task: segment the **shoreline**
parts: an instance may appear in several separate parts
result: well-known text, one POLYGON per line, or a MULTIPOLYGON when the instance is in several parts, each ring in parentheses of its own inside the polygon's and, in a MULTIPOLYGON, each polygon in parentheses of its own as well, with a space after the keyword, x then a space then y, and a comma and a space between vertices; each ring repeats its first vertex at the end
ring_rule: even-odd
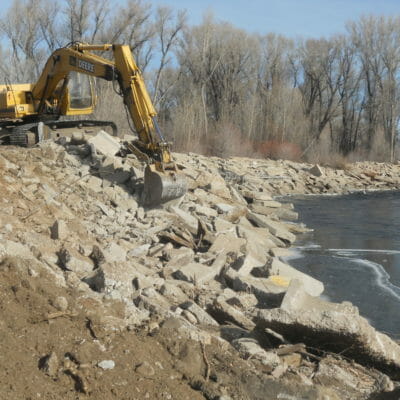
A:
POLYGON ((36 348, 28 358, 26 351, 17 355, 18 363, 11 365, 8 377, 0 374, 0 384, 7 385, 11 375, 17 384, 8 393, 9 398, 21 396, 18 383, 19 375, 32 374, 46 395, 75 396, 73 381, 78 381, 77 391, 90 393, 95 399, 128 398, 131 386, 141 390, 139 397, 158 398, 157 387, 163 387, 166 398, 259 399, 269 393, 271 399, 302 395, 306 399, 364 399, 366 393, 371 395, 394 390, 400 377, 400 347, 387 336, 375 331, 350 303, 337 304, 322 300, 323 283, 295 269, 280 259, 305 226, 296 222, 298 215, 289 204, 279 202, 276 194, 285 196, 301 189, 314 195, 359 185, 368 187, 367 183, 399 190, 398 165, 355 165, 346 167, 347 175, 334 169, 290 162, 236 158, 226 160, 198 155, 175 155, 187 178, 189 189, 183 200, 158 209, 144 209, 140 204, 140 185, 144 166, 133 157, 92 157, 87 145, 43 143, 40 147, 29 149, 0 147, 0 189, 2 193, 0 212, 0 283, 7 289, 0 295, 7 327, 0 326, 9 360, 16 348, 36 348), (32 336, 19 339, 14 337, 19 325, 32 336), (332 379, 332 370, 348 377, 338 382, 332 379), (351 383, 361 377, 367 383, 357 388, 351 383), (373 178, 363 173, 372 168, 377 171, 373 178), (21 374, 18 366, 31 366, 21 374), (34 309, 32 321, 26 316, 34 309), (53 334, 45 333, 50 326, 53 334), (32 334, 38 328, 40 336, 32 334))

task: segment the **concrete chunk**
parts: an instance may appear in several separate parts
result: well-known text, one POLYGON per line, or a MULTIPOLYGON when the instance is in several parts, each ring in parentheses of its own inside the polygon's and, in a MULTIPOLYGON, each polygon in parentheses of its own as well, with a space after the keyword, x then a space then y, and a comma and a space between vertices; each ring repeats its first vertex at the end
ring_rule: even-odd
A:
POLYGON ((199 323, 200 324, 205 325, 218 326, 219 324, 204 310, 198 305, 192 301, 188 301, 180 305, 182 309, 190 311, 196 318, 199 323))
POLYGON ((309 173, 317 177, 321 177, 324 174, 321 168, 318 164, 315 164, 310 170, 309 168, 309 173))
POLYGON ((114 138, 106 132, 102 130, 97 133, 97 135, 90 138, 88 142, 95 151, 111 157, 118 153, 120 149, 120 143, 114 138))
POLYGON ((62 220, 56 220, 51 228, 51 238, 55 240, 65 240, 68 236, 68 231, 66 223, 62 220))
POLYGON ((127 254, 126 250, 117 244, 113 242, 112 242, 105 248, 103 252, 106 262, 117 262, 126 261, 126 258, 127 254))
POLYGON ((236 234, 231 233, 219 234, 213 244, 209 250, 211 252, 218 253, 222 251, 227 252, 234 251, 238 252, 242 251, 242 247, 246 245, 246 240, 241 238, 237 238, 236 234))
POLYGON ((192 234, 196 234, 198 229, 198 220, 190 214, 176 206, 172 206, 168 208, 171 212, 175 213, 178 217, 184 224, 192 234))
POLYGON ((175 279, 183 280, 188 282, 192 282, 198 285, 203 284, 213 279, 218 275, 219 271, 213 268, 206 265, 194 262, 188 264, 175 271, 172 275, 175 279))
POLYGON ((239 292, 253 293, 261 304, 271 307, 275 307, 280 305, 287 288, 286 282, 277 282, 273 280, 264 278, 256 278, 249 276, 241 276, 236 271, 230 268, 224 274, 224 278, 232 289, 239 292))
POLYGON ((221 323, 231 322, 240 327, 251 331, 255 327, 255 323, 250 319, 245 316, 243 312, 230 305, 220 296, 209 307, 209 312, 215 319, 221 323))
POLYGON ((311 346, 342 354, 363 365, 376 368, 386 373, 393 379, 400 379, 400 346, 386 335, 376 331, 365 318, 359 316, 357 308, 346 302, 340 304, 328 302, 312 296, 305 291, 300 281, 293 279, 280 308, 269 310, 260 310, 258 314, 258 328, 269 328, 281 334, 288 340, 294 343, 301 342, 311 346))
POLYGON ((313 296, 317 296, 321 295, 324 290, 324 286, 323 283, 300 271, 294 268, 289 265, 284 263, 277 258, 273 258, 270 268, 270 275, 272 276, 276 275, 281 276, 288 278, 289 282, 293 279, 297 279, 301 281, 304 286, 304 290, 309 294, 313 296))
POLYGON ((253 268, 258 267, 263 265, 263 263, 261 262, 255 257, 251 254, 249 254, 238 257, 238 259, 230 266, 234 269, 241 275, 249 275, 253 269, 253 268))
POLYGON ((290 233, 285 227, 284 225, 278 222, 272 220, 262 215, 252 212, 248 213, 248 218, 258 226, 263 228, 267 228, 271 233, 280 239, 290 243, 294 242, 296 238, 294 234, 290 233))
POLYGON ((233 347, 238 351, 242 358, 247 359, 251 358, 254 359, 258 359, 264 365, 269 367, 274 368, 281 364, 281 360, 277 354, 273 352, 268 352, 263 349, 254 339, 248 338, 240 338, 232 341, 233 347))

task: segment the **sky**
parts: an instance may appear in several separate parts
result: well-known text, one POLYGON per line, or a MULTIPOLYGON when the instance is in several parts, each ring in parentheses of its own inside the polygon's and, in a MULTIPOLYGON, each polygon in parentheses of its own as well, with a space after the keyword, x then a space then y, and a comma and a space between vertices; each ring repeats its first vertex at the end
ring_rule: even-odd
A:
POLYGON ((346 22, 350 20, 356 20, 363 15, 400 15, 400 0, 153 0, 153 5, 168 5, 175 8, 187 9, 190 23, 196 24, 200 22, 203 15, 208 9, 212 10, 216 19, 227 21, 250 32, 256 32, 262 34, 273 32, 294 38, 299 36, 316 38, 323 37, 328 37, 332 34, 344 32, 346 22))
MULTIPOLYGON (((167 5, 176 9, 187 9, 190 24, 197 24, 201 22, 202 16, 210 9, 218 21, 227 21, 242 29, 263 34, 273 32, 294 38, 299 36, 316 38, 329 36, 336 33, 345 32, 345 23, 350 20, 357 20, 360 16, 372 14, 377 15, 400 15, 400 0, 149 0, 154 5, 167 5)), ((0 4, 3 10, 8 8, 13 0, 0 0, 0 4)), ((117 3, 124 3, 126 0, 113 0, 117 3)))

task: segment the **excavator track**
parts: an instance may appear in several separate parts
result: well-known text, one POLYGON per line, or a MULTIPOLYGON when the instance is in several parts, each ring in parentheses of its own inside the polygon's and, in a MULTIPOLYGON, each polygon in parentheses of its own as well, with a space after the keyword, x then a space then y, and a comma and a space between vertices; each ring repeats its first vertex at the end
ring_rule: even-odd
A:
POLYGON ((30 125, 25 125, 17 126, 12 129, 12 132, 9 138, 10 142, 11 145, 23 147, 29 147, 33 146, 36 142, 36 135, 32 132, 29 130, 36 124, 28 124, 30 125))
POLYGON ((111 128, 113 136, 118 136, 118 132, 116 124, 111 121, 85 120, 65 120, 61 121, 57 120, 49 120, 47 121, 42 121, 42 125, 41 134, 39 134, 39 125, 41 122, 15 125, 9 124, 2 124, 0 135, 0 140, 11 145, 26 147, 31 147, 42 140, 51 139, 55 140, 64 136, 70 136, 72 132, 79 130, 83 130, 88 136, 96 134, 100 129, 111 128))

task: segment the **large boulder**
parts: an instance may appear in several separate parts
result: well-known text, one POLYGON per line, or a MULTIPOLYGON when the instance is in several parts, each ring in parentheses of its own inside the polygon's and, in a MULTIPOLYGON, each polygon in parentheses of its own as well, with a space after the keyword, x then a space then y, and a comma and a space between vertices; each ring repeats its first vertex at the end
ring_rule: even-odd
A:
POLYGON ((357 308, 346 302, 340 304, 328 302, 312 296, 305 291, 300 281, 293 279, 284 297, 280 308, 259 311, 257 325, 261 329, 269 328, 281 334, 288 340, 295 343, 302 342, 310 346, 334 352, 353 359, 363 365, 376 368, 388 374, 392 379, 400 379, 400 346, 386 335, 376 331, 365 318, 360 316, 357 308))

